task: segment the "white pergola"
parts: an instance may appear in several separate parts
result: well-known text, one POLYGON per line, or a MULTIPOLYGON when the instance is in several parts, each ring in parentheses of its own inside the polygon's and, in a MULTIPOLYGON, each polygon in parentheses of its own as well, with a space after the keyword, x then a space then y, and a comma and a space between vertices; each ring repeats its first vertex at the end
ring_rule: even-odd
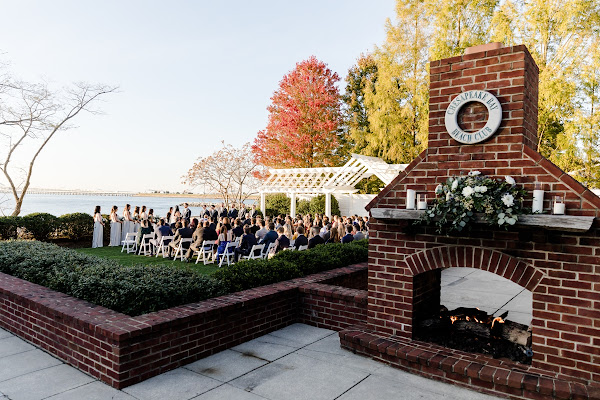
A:
POLYGON ((351 194, 359 191, 354 186, 362 180, 375 175, 387 185, 397 176, 399 172, 405 169, 408 164, 388 164, 379 158, 361 155, 352 153, 350 159, 344 166, 336 167, 300 168, 270 169, 268 177, 260 189, 260 204, 261 210, 265 211, 265 194, 270 193, 286 193, 291 199, 290 215, 296 215, 296 194, 311 196, 322 194, 326 194, 325 214, 331 218, 331 194, 351 194))

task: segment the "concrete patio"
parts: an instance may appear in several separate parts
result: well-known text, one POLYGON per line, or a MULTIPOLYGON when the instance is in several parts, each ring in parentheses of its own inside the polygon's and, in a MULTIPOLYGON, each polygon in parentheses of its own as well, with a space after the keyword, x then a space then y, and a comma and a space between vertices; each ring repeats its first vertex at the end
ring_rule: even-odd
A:
MULTIPOLYGON (((295 324, 256 339, 119 391, 81 372, 4 330, 0 329, 0 400, 38 400, 42 399, 63 400, 102 400, 107 399, 128 400, 249 399, 289 400, 294 399, 328 400, 377 399, 490 399, 494 397, 407 373, 341 349, 337 332, 301 324, 295 324)), ((531 297, 517 285, 487 272, 466 268, 452 268, 442 272, 442 303, 449 308, 461 306, 477 306, 489 312, 509 310, 509 319, 528 324, 531 317, 531 297)))

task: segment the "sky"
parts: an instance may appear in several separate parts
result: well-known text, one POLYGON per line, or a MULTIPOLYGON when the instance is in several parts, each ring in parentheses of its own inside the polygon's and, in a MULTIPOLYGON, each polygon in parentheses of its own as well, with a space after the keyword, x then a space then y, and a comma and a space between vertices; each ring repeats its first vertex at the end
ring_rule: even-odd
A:
MULTIPOLYGON (((314 55, 340 76, 339 89, 343 92, 345 76, 360 54, 372 50, 385 39, 385 20, 394 16, 394 0, 304 0, 300 2, 276 1, 149 1, 1 0, 3 19, 0 29, 0 62, 9 63, 9 72, 27 81, 47 80, 56 88, 80 81, 119 86, 118 93, 107 95, 99 105, 103 115, 81 114, 74 121, 74 128, 59 133, 47 146, 36 163, 30 186, 38 188, 73 189, 144 192, 151 190, 183 191, 182 177, 198 158, 208 156, 221 146, 221 141, 239 146, 254 139, 258 131, 266 128, 270 99, 280 80, 300 62, 314 55)), ((27 157, 21 156, 16 162, 24 162, 27 157)))

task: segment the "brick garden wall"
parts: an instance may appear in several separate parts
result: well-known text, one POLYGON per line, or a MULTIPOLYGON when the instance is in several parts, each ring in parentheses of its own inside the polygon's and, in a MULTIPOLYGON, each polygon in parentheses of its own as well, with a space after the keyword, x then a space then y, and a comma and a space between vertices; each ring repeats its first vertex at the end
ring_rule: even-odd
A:
POLYGON ((0 326, 41 347, 83 371, 117 388, 122 388, 297 322, 303 322, 338 330, 356 321, 365 314, 366 294, 362 294, 362 310, 353 305, 349 293, 359 297, 359 291, 329 285, 317 286, 323 282, 343 282, 353 287, 363 285, 366 279, 366 264, 358 264, 289 281, 261 287, 136 317, 130 317, 10 276, 0 273, 0 326), (331 293, 319 300, 317 305, 311 303, 321 291, 331 293), (303 311, 305 306, 311 311, 303 311))
MULTIPOLYGON (((414 310, 415 277, 424 272, 442 268, 462 266, 484 269, 505 277, 533 291, 533 366, 556 378, 591 384, 600 384, 600 222, 600 199, 587 189, 537 152, 537 68, 525 46, 514 46, 431 62, 429 145, 408 167, 369 204, 368 208, 405 208, 406 189, 428 192, 428 198, 435 198, 435 187, 451 176, 475 170, 487 175, 500 178, 510 175, 532 195, 534 181, 543 182, 545 193, 545 210, 550 210, 550 201, 555 194, 566 197, 567 214, 597 217, 591 230, 584 233, 573 233, 518 226, 505 231, 478 225, 469 233, 448 236, 438 235, 432 227, 414 227, 411 221, 372 220, 370 224, 368 326, 374 332, 411 339, 414 310), (444 129, 444 112, 451 100, 461 92, 476 89, 487 90, 497 97, 503 107, 503 120, 497 133, 485 142, 471 145, 457 143, 444 129)), ((465 106, 462 120, 465 128, 476 127, 479 111, 465 106)), ((532 206, 529 199, 524 206, 532 206)))

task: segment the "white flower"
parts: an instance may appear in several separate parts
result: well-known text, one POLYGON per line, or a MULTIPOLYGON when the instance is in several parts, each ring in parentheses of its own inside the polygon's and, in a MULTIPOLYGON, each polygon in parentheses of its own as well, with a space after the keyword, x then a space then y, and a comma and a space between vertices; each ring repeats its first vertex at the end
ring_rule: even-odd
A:
POLYGON ((505 176, 505 180, 508 184, 513 185, 517 184, 516 183, 516 182, 513 178, 509 176, 505 176))
POLYGON ((452 194, 449 192, 447 192, 446 195, 446 201, 448 201, 452 198, 452 194))
POLYGON ((514 206, 514 198, 511 194, 507 193, 503 195, 501 199, 504 204, 508 207, 511 207, 513 204, 514 206))
POLYGON ((471 171, 467 174, 470 176, 477 176, 481 174, 481 172, 479 171, 471 171))
POLYGON ((440 184, 436 187, 435 192, 437 194, 441 194, 443 192, 443 188, 441 184, 440 184))
POLYGON ((452 184, 451 188, 453 191, 457 189, 458 185, 458 179, 455 179, 452 184))
POLYGON ((474 193, 474 189, 472 187, 468 186, 464 188, 463 187, 462 194, 465 197, 469 197, 474 193))
POLYGON ((485 186, 477 186, 474 188, 475 192, 482 193, 483 193, 487 192, 488 188, 485 186))

